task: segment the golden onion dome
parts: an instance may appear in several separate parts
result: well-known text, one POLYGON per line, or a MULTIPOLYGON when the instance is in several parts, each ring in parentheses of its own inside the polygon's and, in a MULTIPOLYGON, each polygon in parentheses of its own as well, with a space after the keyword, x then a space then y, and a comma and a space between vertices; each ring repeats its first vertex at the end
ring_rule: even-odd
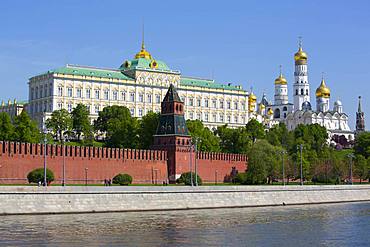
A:
POLYGON ((322 97, 326 98, 330 98, 330 90, 326 85, 324 80, 323 78, 320 85, 316 90, 316 97, 318 98, 322 97))
POLYGON ((256 101, 257 99, 257 98, 253 93, 252 91, 249 96, 249 101, 251 102, 252 101, 256 101))
POLYGON ((296 63, 297 62, 306 63, 307 61, 307 55, 303 50, 301 46, 300 45, 298 52, 297 51, 294 55, 294 59, 296 63))
POLYGON ((262 103, 259 104, 260 109, 265 109, 265 105, 262 103))
POLYGON ((269 109, 267 114, 270 115, 271 115, 273 114, 273 110, 271 108, 269 109))
POLYGON ((141 48, 140 52, 139 52, 135 55, 135 59, 143 58, 147 59, 152 60, 152 58, 151 54, 147 51, 145 50, 145 46, 143 41, 141 48))
POLYGON ((279 76, 279 77, 275 79, 275 84, 278 85, 285 85, 287 84, 287 80, 286 79, 282 74, 281 72, 279 76))

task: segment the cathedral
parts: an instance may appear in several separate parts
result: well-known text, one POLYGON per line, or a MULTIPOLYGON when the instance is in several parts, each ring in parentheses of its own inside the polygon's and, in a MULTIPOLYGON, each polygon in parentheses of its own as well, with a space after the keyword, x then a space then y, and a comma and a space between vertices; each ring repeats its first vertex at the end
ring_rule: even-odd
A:
POLYGON ((320 84, 315 91, 316 101, 316 108, 314 108, 310 98, 311 92, 308 76, 308 54, 302 49, 302 44, 300 41, 298 50, 294 55, 295 68, 294 75, 294 80, 292 89, 293 97, 293 103, 289 103, 288 84, 286 79, 283 75, 280 66, 280 75, 274 80, 274 102, 269 102, 264 94, 261 101, 258 105, 258 110, 255 115, 261 115, 255 119, 267 124, 267 128, 281 122, 286 124, 288 130, 294 130, 300 124, 319 124, 328 130, 329 140, 333 145, 340 144, 347 147, 354 139, 354 133, 350 128, 348 124, 348 116, 343 110, 343 103, 339 100, 335 101, 332 108, 330 108, 331 89, 326 84, 323 76, 320 84))

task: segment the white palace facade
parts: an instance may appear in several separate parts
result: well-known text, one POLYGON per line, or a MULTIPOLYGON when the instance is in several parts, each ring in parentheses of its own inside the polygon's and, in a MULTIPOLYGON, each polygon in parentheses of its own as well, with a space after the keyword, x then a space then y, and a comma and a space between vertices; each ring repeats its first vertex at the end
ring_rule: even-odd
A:
POLYGON ((32 118, 38 121, 41 127, 44 116, 48 118, 54 110, 65 109, 69 112, 79 103, 86 105, 90 112, 91 120, 98 118, 98 112, 107 106, 116 105, 126 106, 134 117, 140 118, 150 111, 160 112, 160 105, 170 85, 174 84, 186 107, 186 119, 200 119, 208 128, 214 128, 221 125, 227 124, 231 127, 244 126, 248 121, 248 101, 249 93, 240 86, 218 83, 213 80, 182 76, 180 71, 170 69, 164 62, 154 59, 146 49, 143 42, 141 49, 132 60, 127 60, 117 69, 108 69, 82 66, 70 65, 35 76, 29 79, 29 100, 28 111, 32 118))

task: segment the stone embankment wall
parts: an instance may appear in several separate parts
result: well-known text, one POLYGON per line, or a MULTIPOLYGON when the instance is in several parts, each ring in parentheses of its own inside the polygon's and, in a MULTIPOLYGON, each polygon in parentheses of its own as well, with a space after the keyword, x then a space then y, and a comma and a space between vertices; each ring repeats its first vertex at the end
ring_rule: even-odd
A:
POLYGON ((289 186, 285 187, 281 186, 213 186, 191 187, 168 186, 148 187, 80 187, 26 187, 4 186, 0 187, 0 215, 15 214, 65 213, 83 213, 106 212, 162 210, 173 210, 241 207, 273 206, 328 203, 370 201, 370 185, 361 185, 349 186, 343 185, 341 186, 289 186))

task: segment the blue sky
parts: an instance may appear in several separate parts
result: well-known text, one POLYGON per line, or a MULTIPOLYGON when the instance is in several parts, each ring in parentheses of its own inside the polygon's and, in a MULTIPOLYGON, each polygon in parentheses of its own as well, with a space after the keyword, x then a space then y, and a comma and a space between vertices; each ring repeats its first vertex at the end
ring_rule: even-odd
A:
POLYGON ((252 86, 259 99, 264 91, 272 101, 273 94, 273 84, 282 63, 284 74, 288 80, 291 99, 294 64, 293 56, 297 49, 298 36, 302 36, 304 50, 309 54, 309 78, 312 93, 319 86, 322 71, 332 94, 331 105, 337 98, 343 101, 345 111, 349 114, 353 128, 358 95, 362 95, 366 117, 370 120, 370 86, 370 1, 319 0, 301 1, 180 1, 99 1, 89 0, 31 1, 1 0, 0 31, 0 99, 28 99, 28 78, 53 68, 61 67, 66 63, 116 68, 125 60, 133 57, 140 47, 142 22, 145 22, 145 36, 147 48, 155 58, 166 62, 170 68, 180 70, 183 75, 213 78, 217 81, 240 84, 247 90, 252 86))

